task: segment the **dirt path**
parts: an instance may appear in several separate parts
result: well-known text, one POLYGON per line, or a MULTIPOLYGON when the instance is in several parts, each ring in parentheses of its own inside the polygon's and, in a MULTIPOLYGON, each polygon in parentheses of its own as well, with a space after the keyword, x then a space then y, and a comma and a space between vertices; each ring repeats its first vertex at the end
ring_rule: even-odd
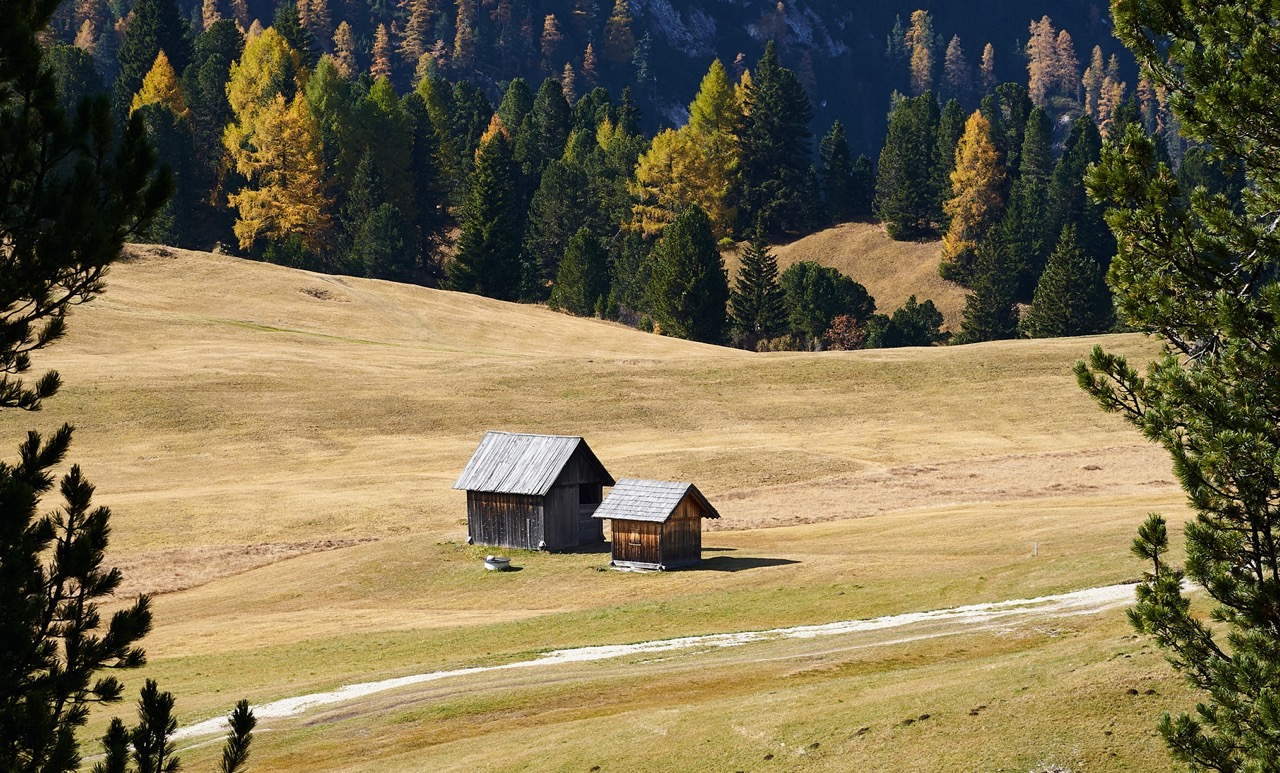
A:
MULTIPOLYGON (((269 727, 272 720, 296 717, 309 711, 415 685, 449 679, 463 679, 484 673, 539 668, 547 668, 649 654, 663 654, 670 658, 682 652, 690 654, 717 649, 791 640, 830 650, 834 645, 845 650, 1005 627, 1037 620, 1092 614, 1128 605, 1134 598, 1134 585, 1127 584, 1095 588, 1071 593, 824 624, 732 633, 716 634, 616 645, 584 647, 551 651, 534 659, 503 664, 424 673, 377 681, 347 685, 332 691, 302 695, 253 707, 261 729, 269 727), (881 633, 893 634, 886 639, 881 633)), ((226 719, 219 717, 177 730, 173 740, 193 740, 225 732, 226 719)), ((801 647, 792 657, 810 656, 809 647, 801 647)), ((465 690, 468 683, 462 682, 458 688, 465 690)))

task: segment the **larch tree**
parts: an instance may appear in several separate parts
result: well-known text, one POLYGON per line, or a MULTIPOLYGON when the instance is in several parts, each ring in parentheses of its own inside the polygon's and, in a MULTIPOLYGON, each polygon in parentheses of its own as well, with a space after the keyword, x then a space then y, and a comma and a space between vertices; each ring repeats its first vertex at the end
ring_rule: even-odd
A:
POLYGON ((238 131, 227 135, 238 137, 240 141, 228 145, 238 172, 247 182, 245 187, 227 198, 238 213, 234 231, 242 249, 251 250, 260 237, 279 242, 294 237, 310 251, 319 252, 325 248, 330 224, 330 204, 325 190, 318 128, 304 97, 300 95, 289 101, 280 93, 271 102, 254 112, 247 122, 241 117, 238 131))
POLYGON ((435 23, 435 3, 431 0, 408 0, 408 15, 401 38, 398 53, 406 67, 416 67, 422 56, 428 52, 433 41, 432 36, 435 23))
POLYGON ((1082 77, 1082 85, 1085 101, 1084 105, 1086 114, 1093 118, 1096 122, 1100 120, 1099 105, 1101 97, 1103 81, 1106 76, 1104 59, 1102 50, 1100 46, 1095 46, 1091 54, 1090 63, 1086 68, 1082 77))
POLYGON ((1280 131, 1274 106, 1280 102, 1280 79, 1269 65, 1280 42, 1280 17, 1274 4, 1252 0, 1175 6, 1141 0, 1114 4, 1117 34, 1136 56, 1146 76, 1169 93, 1169 104, 1187 136, 1212 147, 1217 157, 1242 160, 1249 187, 1240 211, 1225 197, 1186 193, 1138 125, 1108 144, 1089 182, 1091 192, 1112 206, 1107 217, 1120 245, 1109 274, 1124 322, 1156 333, 1164 345, 1163 355, 1140 373, 1125 357, 1096 349, 1086 364, 1077 364, 1079 382, 1107 411, 1118 413, 1167 451, 1194 516, 1183 528, 1185 564, 1171 556, 1170 526, 1156 513, 1139 528, 1132 551, 1147 564, 1129 619, 1138 631, 1152 638, 1199 699, 1194 709, 1162 716, 1157 727, 1174 759, 1193 770, 1271 771, 1280 759, 1280 726, 1276 688, 1280 664, 1280 542, 1280 442, 1275 417, 1280 415, 1280 382, 1274 377, 1280 342, 1275 203, 1280 197, 1280 131))
POLYGON ((970 98, 972 90, 972 76, 970 66, 964 54, 958 34, 951 39, 945 52, 943 68, 947 96, 963 103, 967 102, 970 98))
POLYGON ((1028 64, 1028 92, 1035 105, 1045 106, 1057 82, 1057 35, 1050 18, 1046 15, 1038 21, 1033 21, 1030 26, 1030 36, 1025 47, 1028 64))
POLYGON ((952 196, 944 208, 950 219, 950 227, 943 239, 943 264, 954 264, 958 274, 967 275, 976 259, 977 247, 1000 214, 1004 202, 1001 193, 1005 178, 996 149, 990 138, 990 123, 976 110, 966 123, 964 133, 957 147, 955 168, 951 175, 952 196))
POLYGON ((1081 77, 1078 58, 1076 54, 1073 41, 1067 30, 1063 29, 1059 32, 1054 45, 1054 55, 1052 73, 1054 88, 1057 93, 1074 99, 1080 87, 1081 77))
POLYGON ((696 204, 710 219, 717 238, 729 236, 737 215, 729 197, 739 169, 739 150, 734 132, 742 121, 741 109, 726 71, 717 58, 712 64, 703 79, 698 93, 689 107, 690 121, 679 130, 667 130, 659 134, 637 165, 632 191, 635 198, 634 221, 645 234, 659 234, 682 210, 696 204))
POLYGON ((935 44, 932 18, 926 10, 917 10, 912 13, 910 27, 905 34, 905 43, 910 55, 911 85, 913 94, 920 95, 932 89, 935 66, 935 44))
POLYGON ((636 43, 632 27, 632 19, 629 0, 615 0, 614 6, 605 28, 605 41, 604 56, 609 62, 617 64, 629 62, 633 57, 636 43))
POLYGON ((563 93, 567 102, 572 106, 577 100, 578 95, 577 90, 577 79, 575 71, 571 63, 566 62, 561 72, 560 79, 563 93))
POLYGON ((982 88, 985 93, 989 93, 993 91, 997 85, 997 77, 995 71, 995 54, 993 46, 988 42, 984 48, 980 65, 980 75, 982 88))
POLYGON ((333 35, 333 47, 334 51, 333 60, 338 72, 343 78, 350 79, 354 77, 358 71, 358 66, 356 58, 356 46, 351 26, 345 19, 338 26, 333 35))
POLYGON ((553 71, 554 63, 563 40, 563 35, 560 29, 559 22, 555 14, 547 14, 543 22, 543 29, 540 42, 540 50, 542 54, 545 68, 549 71, 553 71))
POLYGON ((186 119, 189 115, 188 106, 177 76, 165 52, 161 50, 157 56, 154 65, 144 78, 139 92, 135 94, 130 106, 130 114, 147 105, 158 104, 163 106, 179 118, 186 119))
POLYGON ((391 62, 391 46, 389 33, 385 24, 379 24, 375 31, 371 57, 370 74, 375 80, 381 78, 390 78, 393 73, 391 62))
POLYGON ((215 23, 223 18, 219 8, 218 0, 203 0, 202 9, 202 29, 207 30, 215 23))
POLYGON ((588 90, 596 88, 599 84, 600 77, 597 59, 594 48, 593 43, 588 43, 584 52, 582 63, 580 70, 585 85, 588 90))
POLYGON ((120 71, 115 87, 115 105, 120 115, 126 113, 145 76, 151 69, 160 51, 165 51, 176 72, 182 72, 190 61, 191 53, 190 29, 174 0, 138 0, 129 15, 125 34, 118 53, 120 71))
POLYGON ((465 72, 477 65, 477 37, 478 33, 477 29, 478 15, 475 0, 457 0, 457 13, 455 25, 455 35, 453 43, 453 61, 456 67, 465 72))

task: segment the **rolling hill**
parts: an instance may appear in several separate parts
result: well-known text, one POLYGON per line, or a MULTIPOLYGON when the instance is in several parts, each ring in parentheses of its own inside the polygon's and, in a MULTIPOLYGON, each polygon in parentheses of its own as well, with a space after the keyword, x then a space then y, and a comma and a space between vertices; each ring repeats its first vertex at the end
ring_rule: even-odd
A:
MULTIPOLYGON (((111 558, 125 569, 130 590, 158 592, 145 674, 126 674, 129 693, 148 675, 176 693, 182 725, 213 717, 244 695, 257 704, 361 681, 516 661, 555 649, 866 618, 1063 592, 1126 581, 1142 570, 1126 553, 1134 528, 1151 509, 1184 514, 1167 458, 1078 392, 1068 366, 1097 342, 1143 359, 1156 347, 1139 336, 1008 342, 949 348, 758 355, 648 335, 615 324, 420 287, 307 273, 230 257, 140 247, 109 274, 107 294, 73 312, 68 339, 39 357, 35 367, 57 367, 68 385, 39 415, 0 415, 5 437, 71 420, 79 427, 72 453, 114 513, 111 558), (583 434, 614 475, 693 480, 725 516, 707 536, 704 570, 643 575, 606 571, 607 552, 512 555, 521 571, 492 576, 479 567, 486 549, 465 545, 465 498, 449 486, 488 428, 583 434)), ((292 718, 267 720, 256 742, 255 770, 759 769, 866 770, 1024 769, 1050 763, 1099 770, 1161 769, 1169 763, 1151 730, 1160 712, 1189 700, 1162 662, 1114 611, 990 630, 804 649, 792 644, 734 648, 712 658, 637 656, 598 667, 579 665, 503 681, 438 681, 292 718)), ((215 747, 195 745, 182 754, 191 770, 208 766, 215 747)))

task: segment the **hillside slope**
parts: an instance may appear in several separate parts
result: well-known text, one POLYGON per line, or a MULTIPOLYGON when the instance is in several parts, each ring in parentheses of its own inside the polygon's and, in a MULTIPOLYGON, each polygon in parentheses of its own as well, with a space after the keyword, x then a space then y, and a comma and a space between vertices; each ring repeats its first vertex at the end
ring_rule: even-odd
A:
POLYGON ((931 299, 944 317, 944 330, 959 331, 965 299, 966 289, 938 277, 941 242, 901 242, 890 239, 881 224, 845 223, 819 232, 785 245, 774 248, 780 272, 796 262, 805 260, 836 268, 867 288, 876 301, 878 312, 890 314, 914 294, 919 302, 931 299))
MULTIPOLYGON (((329 277, 212 255, 143 248, 136 259, 112 268, 105 296, 73 312, 68 339, 38 357, 36 368, 58 367, 68 386, 40 415, 0 414, 0 436, 17 440, 28 427, 50 430, 66 419, 79 426, 71 457, 98 487, 97 503, 113 507, 111 560, 124 566, 129 590, 159 591, 146 673, 127 675, 129 693, 148 675, 177 693, 182 724, 213 717, 241 694, 258 703, 387 677, 523 659, 548 649, 855 619, 1053 593, 1120 582, 1137 571, 1125 548, 1148 510, 1182 513, 1167 457, 1097 408, 1075 387, 1069 364, 1099 340, 1140 360, 1156 350, 1141 337, 1009 342, 952 348, 759 355, 673 340, 532 307, 377 281, 329 277), (513 555, 521 571, 493 577, 479 567, 487 548, 465 546, 465 497, 449 488, 485 429, 583 434, 613 475, 693 480, 724 516, 705 537, 704 571, 641 575, 603 571, 607 552, 513 555)), ((825 769, 893 770, 901 742, 923 750, 917 770, 984 769, 1077 753, 1112 761, 1095 769, 1139 769, 1161 751, 1152 736, 1126 731, 1124 742, 1103 737, 1097 727, 1151 726, 1169 699, 1119 706, 1112 695, 1142 680, 1171 695, 1156 656, 1137 653, 1117 618, 1073 621, 1069 640, 1035 629, 899 645, 886 655, 852 651, 751 666, 738 659, 700 677, 698 662, 642 672, 628 659, 604 682, 563 672, 487 695, 393 695, 360 712, 338 707, 315 727, 282 721, 260 736, 254 769, 470 769, 495 748, 530 768, 740 768, 820 727, 832 756, 825 769), (962 712, 998 700, 1017 732, 995 732, 962 712), (680 711, 716 721, 681 723, 682 746, 648 730, 680 711), (969 729, 939 721, 902 736, 888 723, 925 713, 950 715, 969 729), (621 722, 628 730, 625 748, 601 748, 599 729, 621 722), (910 701, 872 699, 914 678, 910 701), (874 724, 874 745, 854 739, 849 729, 874 724), (832 695, 867 695, 838 709, 832 695), (824 704, 824 720, 799 707, 824 704)), ((204 768, 209 747, 188 752, 192 769, 204 768)))

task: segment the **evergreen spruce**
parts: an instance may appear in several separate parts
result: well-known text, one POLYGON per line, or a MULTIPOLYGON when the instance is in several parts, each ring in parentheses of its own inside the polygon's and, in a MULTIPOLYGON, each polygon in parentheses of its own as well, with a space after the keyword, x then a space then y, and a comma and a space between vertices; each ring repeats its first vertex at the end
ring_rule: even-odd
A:
POLYGON ((820 173, 823 200, 826 206, 826 222, 846 222, 858 216, 854 176, 854 161, 845 134, 843 124, 837 120, 819 144, 819 155, 822 165, 820 173))
POLYGON ((710 343, 721 343, 727 326, 727 306, 729 291, 723 263, 716 246, 709 218, 700 208, 693 206, 679 214, 665 230, 652 254, 652 274, 648 288, 649 304, 664 333, 672 336, 710 343))
POLYGON ((892 315, 874 315, 867 325, 868 333, 866 348, 891 348, 929 346, 947 341, 951 335, 940 331, 944 318, 930 299, 919 304, 913 294, 903 306, 894 311, 892 315))
POLYGON ((546 298, 547 287, 558 274, 560 261, 573 237, 586 225, 593 202, 589 201, 590 183, 582 167, 569 161, 555 160, 543 172, 539 186, 530 204, 523 244, 523 259, 528 285, 523 295, 530 300, 542 300, 546 298))
POLYGON ((946 211, 946 203, 953 197, 952 174, 956 166, 956 151, 965 130, 966 122, 969 118, 956 100, 952 99, 947 102, 940 114, 937 135, 937 146, 934 154, 935 164, 931 180, 931 184, 936 192, 938 212, 942 213, 939 222, 940 230, 944 231, 949 227, 950 217, 946 211))
POLYGON ((505 126, 512 130, 518 129, 526 116, 533 108, 534 96, 524 78, 517 77, 512 80, 505 91, 497 113, 505 126))
POLYGON ((1011 245, 998 237, 986 241, 979 249, 973 278, 963 312, 962 328, 957 343, 971 343, 1015 338, 1018 332, 1017 287, 1020 262, 1011 245))
POLYGON ((552 309, 562 310, 578 316, 590 316, 603 310, 610 291, 607 257, 601 242, 587 228, 581 228, 570 239, 559 264, 554 285, 550 294, 549 305, 552 309))
POLYGON ((778 270, 775 256, 771 253, 761 227, 757 226, 753 239, 743 252, 735 286, 730 296, 731 317, 734 330, 740 337, 744 348, 755 350, 759 342, 783 335, 787 330, 787 314, 783 291, 778 281, 778 270))
POLYGON ((446 269, 450 288, 505 300, 516 300, 521 284, 520 253, 522 226, 516 187, 517 173, 509 138, 504 131, 493 132, 478 151, 467 203, 464 212, 456 255, 446 269))
POLYGON ((888 134, 880 156, 876 185, 875 211, 878 217, 885 223, 889 236, 896 240, 920 239, 933 235, 942 216, 934 179, 938 138, 939 108, 931 92, 920 96, 899 100, 890 113, 888 134))
POLYGON ((780 65, 774 43, 769 41, 746 92, 745 116, 739 139, 742 188, 739 214, 748 224, 761 219, 769 233, 803 233, 807 224, 806 176, 810 163, 811 146, 808 126, 812 116, 809 100, 794 73, 780 65))
POLYGON ((434 274, 438 272, 436 250, 443 239, 448 224, 447 191, 442 177, 437 134, 424 99, 415 91, 402 98, 402 110, 411 144, 409 156, 409 175, 412 183, 415 217, 412 222, 414 249, 423 268, 434 274))
POLYGON ((360 269, 365 277, 403 281, 410 278, 415 267, 412 248, 412 236, 408 224, 397 207, 389 203, 383 203, 368 214, 355 237, 351 251, 351 263, 360 269))
POLYGON ((1079 247, 1074 226, 1067 226, 1064 230, 1039 280, 1031 307, 1021 326, 1023 334, 1034 338, 1088 335, 1106 332, 1112 327, 1114 321, 1112 298, 1100 266, 1079 247))
POLYGON ((313 70, 319 59, 319 50, 317 40, 311 31, 301 23, 296 5, 292 2, 285 2, 277 7, 272 26, 289 44, 300 55, 303 67, 309 70, 313 70))
POLYGON ((542 84, 535 96, 531 110, 519 127, 509 127, 514 131, 518 128, 515 145, 515 157, 523 165, 524 173, 536 181, 548 164, 561 157, 569 136, 572 112, 560 82, 549 76, 542 84))
POLYGON ((874 214, 874 204, 876 188, 876 174, 873 162, 866 155, 862 155, 854 162, 852 174, 851 190, 852 218, 859 220, 870 220, 874 214))
POLYGON ((1084 178, 1088 167, 1101 159, 1102 139, 1097 127, 1088 116, 1081 116, 1074 123, 1063 154, 1053 172, 1049 186, 1049 198, 1052 215, 1051 233, 1060 233, 1064 227, 1075 225, 1081 248, 1105 269, 1115 252, 1116 242, 1104 220, 1102 206, 1089 198, 1085 189, 1084 178))

